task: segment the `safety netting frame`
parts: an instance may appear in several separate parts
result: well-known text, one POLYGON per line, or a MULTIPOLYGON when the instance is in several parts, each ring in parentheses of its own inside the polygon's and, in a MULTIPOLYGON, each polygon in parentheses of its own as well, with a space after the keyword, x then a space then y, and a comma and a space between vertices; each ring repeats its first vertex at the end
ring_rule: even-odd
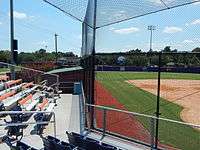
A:
MULTIPOLYGON (((171 9, 195 3, 200 2, 200 0, 43 0, 48 3, 54 7, 60 10, 69 16, 81 22, 82 22, 82 46, 81 50, 82 58, 82 65, 84 69, 84 78, 83 85, 86 98, 86 102, 90 104, 95 104, 94 100, 95 86, 95 61, 96 35, 96 30, 107 26, 126 21, 143 16, 155 13, 162 11, 171 9)), ((90 122, 91 127, 89 128, 94 128, 94 112, 93 107, 89 108, 90 116, 86 119, 91 119, 90 122)), ((158 120, 156 120, 156 130, 158 130, 158 120)), ((158 142, 158 135, 156 135, 156 142, 157 140, 156 149, 158 142)), ((159 109, 156 113, 159 118, 159 109)), ((155 132, 158 134, 158 131, 155 132)))

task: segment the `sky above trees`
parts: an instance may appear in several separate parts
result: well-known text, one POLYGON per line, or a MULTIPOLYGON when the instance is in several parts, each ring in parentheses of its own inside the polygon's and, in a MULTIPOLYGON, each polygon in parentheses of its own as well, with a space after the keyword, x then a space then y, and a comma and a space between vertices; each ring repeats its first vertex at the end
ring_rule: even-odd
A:
MULTIPOLYGON (((97 30, 97 52, 114 52, 125 51, 138 48, 148 52, 149 48, 149 38, 150 34, 146 27, 149 25, 156 25, 156 30, 153 34, 153 49, 157 51, 161 50, 166 46, 171 46, 172 49, 177 49, 180 51, 190 51, 195 48, 200 46, 200 3, 197 3, 186 6, 169 10, 154 14, 138 18, 118 24, 102 28, 97 30)), ((80 54, 81 42, 81 23, 72 19, 56 9, 40 0, 14 0, 15 34, 15 38, 19 40, 19 51, 24 51, 28 52, 35 51, 41 48, 47 49, 50 52, 54 50, 54 34, 58 33, 58 45, 59 51, 73 51, 77 54, 80 54)), ((0 49, 9 49, 9 0, 0 0, 0 49)))

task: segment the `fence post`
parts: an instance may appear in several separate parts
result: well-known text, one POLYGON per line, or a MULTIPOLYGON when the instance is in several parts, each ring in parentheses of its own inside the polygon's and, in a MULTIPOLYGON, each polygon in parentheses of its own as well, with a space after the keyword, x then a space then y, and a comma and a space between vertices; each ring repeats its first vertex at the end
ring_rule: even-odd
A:
POLYGON ((156 132, 155 139, 155 149, 157 149, 158 145, 158 137, 159 123, 160 109, 160 82, 161 78, 160 80, 161 74, 161 62, 162 52, 159 53, 159 57, 158 72, 158 82, 157 93, 157 97, 156 112, 156 118, 157 116, 156 121, 156 131, 155 134, 156 132))
POLYGON ((104 138, 106 131, 106 116, 107 110, 105 109, 103 109, 103 133, 102 140, 104 138))
POLYGON ((56 117, 54 112, 53 113, 54 126, 54 136, 56 139, 56 117))
POLYGON ((155 146, 155 141, 154 137, 155 131, 155 118, 152 117, 150 120, 150 128, 151 142, 151 149, 153 150, 155 146))

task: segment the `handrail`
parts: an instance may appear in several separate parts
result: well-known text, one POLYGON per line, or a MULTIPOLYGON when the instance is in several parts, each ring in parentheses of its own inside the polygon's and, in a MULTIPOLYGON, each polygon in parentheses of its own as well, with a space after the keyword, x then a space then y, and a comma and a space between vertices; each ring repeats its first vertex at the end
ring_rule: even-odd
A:
POLYGON ((80 97, 81 95, 80 103, 80 107, 81 105, 80 110, 80 118, 81 116, 80 120, 81 122, 80 121, 80 126, 81 134, 83 134, 85 130, 85 124, 86 118, 85 120, 86 115, 85 108, 85 98, 83 86, 82 82, 80 82, 81 89, 81 93, 80 97))
POLYGON ((3 62, 0 62, 0 64, 2 64, 10 66, 24 69, 29 70, 35 71, 40 73, 47 74, 54 76, 57 76, 55 77, 59 78, 59 75, 53 74, 46 72, 34 69, 30 68, 27 68, 22 66, 18 66, 11 64, 3 62))
POLYGON ((94 105, 86 103, 86 106, 98 108, 104 110, 108 110, 120 112, 134 115, 139 116, 150 118, 155 119, 157 119, 170 122, 175 123, 181 124, 184 125, 191 126, 196 128, 200 128, 200 125, 198 125, 190 123, 182 122, 178 121, 165 118, 160 117, 158 118, 155 116, 148 115, 134 112, 126 111, 127 110, 122 110, 114 108, 103 106, 98 105, 94 105))
POLYGON ((34 125, 32 124, 41 125, 51 123, 55 124, 54 125, 54 137, 56 137, 56 117, 54 112, 52 111, 2 111, 1 110, 0 115, 11 114, 39 114, 44 113, 48 114, 48 113, 53 115, 53 121, 44 121, 34 122, 30 122, 14 123, 0 123, 0 126, 13 126, 28 125, 34 125))
POLYGON ((24 66, 19 66, 7 63, 3 62, 0 62, 0 64, 4 65, 8 65, 6 66, 11 67, 9 66, 13 67, 23 69, 31 71, 34 71, 42 74, 43 75, 50 75, 55 77, 56 79, 56 83, 54 84, 58 84, 59 80, 59 75, 46 72, 34 69, 30 68, 22 67, 24 66))

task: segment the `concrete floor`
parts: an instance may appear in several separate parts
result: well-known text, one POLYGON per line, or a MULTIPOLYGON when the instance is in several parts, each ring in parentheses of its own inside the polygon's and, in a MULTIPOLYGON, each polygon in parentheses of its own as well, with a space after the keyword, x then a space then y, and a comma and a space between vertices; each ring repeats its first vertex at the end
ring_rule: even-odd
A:
MULTIPOLYGON (((68 131, 72 129, 72 131, 76 131, 76 132, 80 131, 79 118, 79 109, 79 100, 77 96, 73 96, 72 94, 61 94, 61 98, 57 100, 57 105, 54 109, 55 115, 56 113, 56 137, 60 139, 60 140, 67 141, 66 131, 68 131)), ((29 125, 24 131, 24 136, 22 140, 22 142, 24 142, 35 148, 40 149, 42 149, 43 145, 43 143, 40 137, 39 136, 34 134, 34 125, 29 125)), ((49 124, 45 130, 44 131, 44 136, 47 135, 54 135, 54 128, 53 124, 49 124)), ((0 150, 9 150, 9 147, 5 144, 0 144, 0 150)), ((0 128, 0 134, 5 134, 5 132, 3 130, 3 128, 0 128)), ((33 117, 32 119, 31 117, 29 121, 33 121, 33 117)))
MULTIPOLYGON (((57 105, 54 109, 54 111, 56 115, 56 137, 61 140, 64 141, 68 141, 66 134, 66 131, 80 133, 80 119, 79 100, 79 96, 70 94, 61 94, 61 98, 57 100, 57 105)), ((22 141, 35 148, 38 149, 42 150, 43 148, 43 143, 40 137, 39 136, 34 134, 34 125, 29 125, 24 131, 24 136, 22 140, 22 141)), ((121 140, 121 139, 113 137, 111 137, 105 136, 102 141, 106 143, 114 145, 120 147, 125 150, 139 150, 150 149, 145 147, 138 144, 133 143, 121 140)), ((54 128, 53 124, 49 124, 45 130, 44 131, 44 136, 49 135, 55 136, 54 135, 54 128)), ((100 134, 90 133, 88 136, 93 138, 97 140, 100 140, 102 136, 100 134)), ((0 150, 9 150, 9 147, 5 144, 0 144, 0 150)), ((2 135, 1 134, 5 134, 3 128, 0 128, 0 137, 2 135)), ((34 121, 32 117, 29 121, 34 121)), ((1 123, 3 121, 1 120, 0 120, 1 123)))

